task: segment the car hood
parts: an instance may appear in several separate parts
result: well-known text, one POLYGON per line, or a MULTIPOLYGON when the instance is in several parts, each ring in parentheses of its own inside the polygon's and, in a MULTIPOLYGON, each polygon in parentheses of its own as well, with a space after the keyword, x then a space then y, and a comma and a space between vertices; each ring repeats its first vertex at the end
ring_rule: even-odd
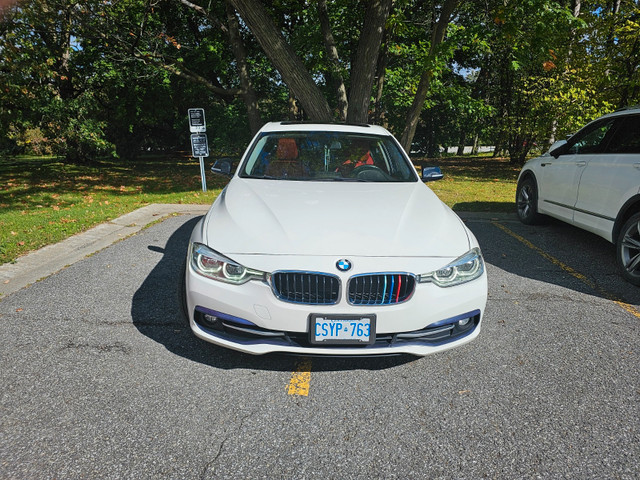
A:
POLYGON ((464 253, 471 247, 468 231, 457 215, 441 202, 433 192, 421 182, 411 183, 376 183, 280 181, 234 177, 216 200, 203 223, 203 240, 212 248, 226 255, 243 254, 297 255, 455 257, 464 253))

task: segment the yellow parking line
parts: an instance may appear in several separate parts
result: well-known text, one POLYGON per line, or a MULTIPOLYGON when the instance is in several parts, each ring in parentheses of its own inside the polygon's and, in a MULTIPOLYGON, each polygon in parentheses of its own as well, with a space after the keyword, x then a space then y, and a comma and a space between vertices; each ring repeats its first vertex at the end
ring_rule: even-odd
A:
POLYGON ((560 268, 594 290, 600 295, 610 300, 635 317, 640 318, 640 311, 634 306, 623 301, 613 294, 603 289, 584 275, 552 256, 523 237, 515 233, 505 226, 495 221, 491 223, 507 234, 520 242, 560 268))
POLYGON ((298 363, 296 369, 292 374, 287 389, 289 395, 304 396, 308 396, 310 385, 312 363, 311 359, 304 359, 298 363))

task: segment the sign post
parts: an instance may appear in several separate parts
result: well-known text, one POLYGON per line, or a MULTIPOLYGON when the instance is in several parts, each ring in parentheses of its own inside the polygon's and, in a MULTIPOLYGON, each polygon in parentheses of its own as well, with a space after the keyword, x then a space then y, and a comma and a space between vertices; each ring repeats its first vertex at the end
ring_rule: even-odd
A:
POLYGON ((199 158, 202 183, 202 191, 207 192, 204 158, 209 156, 208 140, 206 133, 206 125, 204 109, 200 108, 193 108, 188 109, 188 113, 191 137, 192 156, 199 158))

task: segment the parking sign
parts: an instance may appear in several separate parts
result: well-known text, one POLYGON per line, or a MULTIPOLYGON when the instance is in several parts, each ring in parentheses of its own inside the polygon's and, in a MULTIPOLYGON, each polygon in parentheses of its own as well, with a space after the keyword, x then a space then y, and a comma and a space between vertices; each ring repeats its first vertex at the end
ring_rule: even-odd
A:
POLYGON ((208 142, 207 135, 204 133, 191 134, 192 157, 208 157, 209 155, 208 142))
POLYGON ((188 109, 188 113, 190 129, 190 133, 204 133, 206 130, 206 125, 204 109, 202 108, 192 108, 188 109))

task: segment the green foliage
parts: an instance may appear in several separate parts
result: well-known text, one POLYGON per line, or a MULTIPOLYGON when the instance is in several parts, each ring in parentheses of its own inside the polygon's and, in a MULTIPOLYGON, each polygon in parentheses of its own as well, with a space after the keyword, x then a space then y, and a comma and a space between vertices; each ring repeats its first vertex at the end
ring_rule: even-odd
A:
MULTIPOLYGON (((0 26, 0 151, 11 154, 21 153, 61 155, 74 162, 88 162, 107 155, 130 160, 147 151, 162 152, 189 149, 186 109, 196 106, 206 108, 212 150, 240 153, 251 135, 237 58, 230 44, 226 3, 194 0, 200 11, 178 1, 150 2, 139 0, 73 2, 69 0, 27 0, 5 10, 0 26)), ((381 98, 374 85, 375 118, 399 135, 403 131, 421 76, 426 71, 431 73, 430 87, 413 147, 435 157, 445 147, 479 140, 509 154, 513 162, 522 162, 527 155, 546 148, 550 141, 575 131, 591 119, 619 107, 640 103, 640 6, 633 0, 614 2, 583 1, 577 19, 568 8, 570 2, 546 0, 459 2, 446 36, 433 54, 429 54, 433 30, 444 4, 436 1, 396 0, 387 22, 381 57, 385 64, 381 98)), ((329 61, 322 37, 316 2, 263 1, 271 20, 298 55, 332 107, 337 108, 335 68, 329 61)), ((251 86, 256 92, 258 109, 264 121, 290 118, 290 91, 244 22, 239 22, 251 86)), ((351 87, 350 69, 356 58, 365 9, 361 0, 327 0, 329 20, 339 57, 338 72, 348 91, 351 87)))

